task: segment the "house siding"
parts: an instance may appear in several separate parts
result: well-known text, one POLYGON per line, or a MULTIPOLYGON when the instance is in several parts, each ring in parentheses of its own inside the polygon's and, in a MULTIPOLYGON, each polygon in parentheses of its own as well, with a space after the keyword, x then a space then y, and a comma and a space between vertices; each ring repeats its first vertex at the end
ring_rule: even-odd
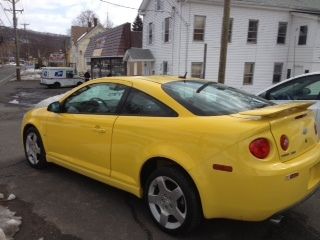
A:
MULTIPOLYGON (((320 42, 318 18, 307 14, 290 13, 289 10, 273 8, 262 8, 255 6, 232 6, 230 16, 233 20, 232 41, 229 45, 228 50, 225 84, 255 93, 271 85, 273 78, 274 62, 283 63, 282 80, 286 78, 288 68, 292 70, 292 74, 302 69, 303 73, 307 69, 311 71, 320 70, 320 42), (253 85, 243 85, 244 62, 255 62, 253 85), (259 21, 258 30, 257 44, 247 43, 248 24, 250 19, 259 21), (277 44, 278 26, 280 22, 288 22, 286 44, 277 44), (303 25, 308 25, 308 37, 306 46, 297 45, 299 33, 296 29, 303 25)), ((143 39, 143 48, 150 49, 155 58, 153 70, 155 74, 162 74, 162 61, 168 61, 168 75, 184 75, 186 71, 191 76, 191 62, 203 62, 204 54, 204 44, 207 43, 206 79, 217 81, 219 65, 220 45, 223 11, 223 5, 195 3, 179 3, 173 0, 163 1, 164 12, 152 12, 155 8, 155 1, 151 0, 144 15, 144 26, 148 26, 149 21, 154 23, 153 44, 148 45, 148 28, 144 27, 143 39), (205 36, 202 42, 193 41, 193 25, 195 15, 206 16, 205 36), (162 23, 167 16, 173 16, 172 39, 171 43, 163 43, 162 36, 162 23), (172 14, 172 6, 176 8, 176 13, 172 14)))

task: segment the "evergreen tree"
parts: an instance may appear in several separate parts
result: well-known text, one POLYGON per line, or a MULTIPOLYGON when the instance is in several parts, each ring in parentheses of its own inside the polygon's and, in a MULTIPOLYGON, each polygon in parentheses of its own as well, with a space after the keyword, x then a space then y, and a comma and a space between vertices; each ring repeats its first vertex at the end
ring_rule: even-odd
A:
POLYGON ((136 18, 135 19, 135 20, 132 25, 132 31, 142 31, 143 29, 143 23, 141 17, 140 18, 139 13, 136 18))

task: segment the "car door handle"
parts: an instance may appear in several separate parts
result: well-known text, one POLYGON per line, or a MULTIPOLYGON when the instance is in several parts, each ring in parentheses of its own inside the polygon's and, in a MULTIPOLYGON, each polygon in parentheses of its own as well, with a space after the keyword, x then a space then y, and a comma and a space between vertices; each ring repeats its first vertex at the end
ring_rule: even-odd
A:
POLYGON ((94 131, 98 133, 106 133, 106 129, 100 127, 100 126, 96 126, 93 128, 93 132, 94 131))

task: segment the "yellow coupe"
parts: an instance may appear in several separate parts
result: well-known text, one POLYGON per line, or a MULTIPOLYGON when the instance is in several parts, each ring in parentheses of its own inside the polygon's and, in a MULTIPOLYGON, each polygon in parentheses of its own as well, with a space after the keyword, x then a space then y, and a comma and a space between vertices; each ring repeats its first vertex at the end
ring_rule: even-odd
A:
POLYGON ((203 80, 181 79, 177 77, 154 76, 150 77, 126 77, 104 78, 88 82, 70 91, 58 102, 51 103, 47 108, 40 108, 29 111, 24 117, 22 125, 22 134, 26 157, 30 165, 35 168, 44 168, 49 161, 144 198, 152 218, 161 229, 169 233, 177 233, 189 231, 198 225, 202 218, 226 218, 253 221, 263 220, 298 203, 316 190, 320 182, 320 150, 313 112, 307 109, 312 103, 295 103, 276 105, 260 98, 214 82, 203 80))

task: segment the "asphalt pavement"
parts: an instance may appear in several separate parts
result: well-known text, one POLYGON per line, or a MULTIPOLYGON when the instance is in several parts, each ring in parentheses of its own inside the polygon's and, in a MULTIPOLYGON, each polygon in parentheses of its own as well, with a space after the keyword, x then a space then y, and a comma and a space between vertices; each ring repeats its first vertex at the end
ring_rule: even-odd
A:
POLYGON ((320 195, 319 191, 306 201, 284 213, 284 220, 278 225, 267 221, 255 223, 219 219, 206 221, 194 232, 186 236, 180 237, 172 237, 160 231, 152 222, 141 200, 127 193, 95 181, 57 166, 53 165, 44 170, 36 170, 29 167, 24 156, 20 135, 20 125, 23 115, 32 105, 45 98, 62 93, 71 89, 48 89, 39 85, 39 81, 26 81, 18 82, 14 81, 3 84, 0 88, 0 192, 7 194, 12 193, 16 195, 18 199, 0 204, 7 206, 19 216, 22 216, 22 223, 20 231, 15 236, 15 240, 37 240, 41 238, 45 240, 93 240, 116 239, 145 239, 149 240, 174 239, 259 240, 279 239, 284 240, 320 240, 320 195))
POLYGON ((0 85, 5 83, 9 80, 15 77, 15 73, 16 69, 15 66, 7 65, 0 65, 0 85))

